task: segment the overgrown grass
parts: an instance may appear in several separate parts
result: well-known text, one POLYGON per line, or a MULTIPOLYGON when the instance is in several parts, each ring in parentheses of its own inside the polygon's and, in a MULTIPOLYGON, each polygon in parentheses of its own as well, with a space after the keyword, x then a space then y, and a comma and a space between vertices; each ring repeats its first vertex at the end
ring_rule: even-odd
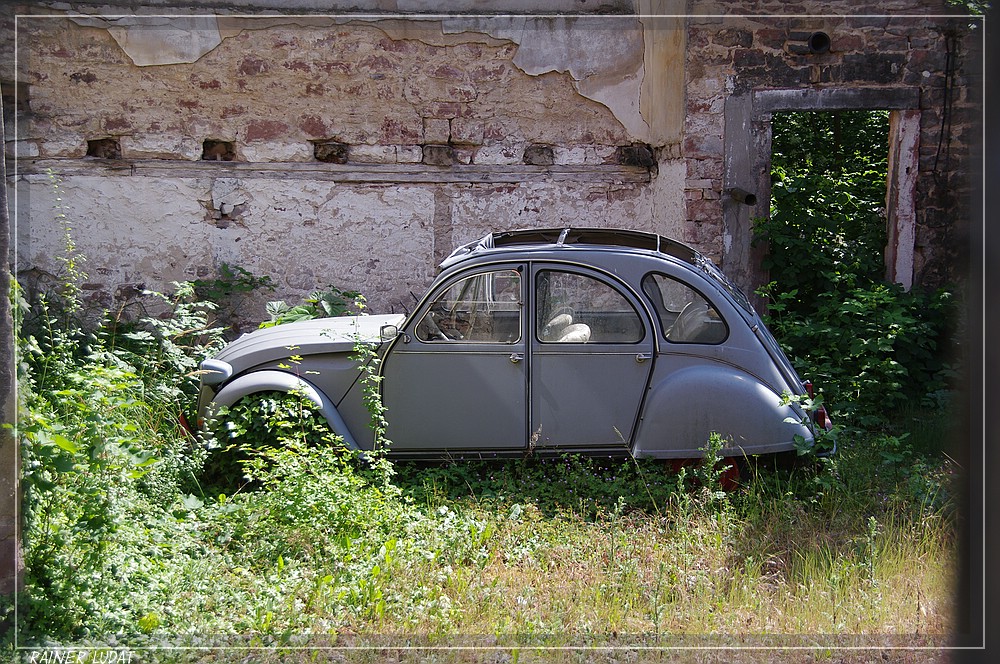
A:
POLYGON ((116 503, 118 526, 102 535, 99 555, 82 561, 71 556, 51 558, 45 570, 33 569, 23 600, 21 644, 107 642, 140 646, 178 645, 274 648, 342 643, 402 645, 404 636, 421 644, 476 643, 514 648, 675 642, 704 643, 802 645, 802 640, 835 646, 846 636, 859 637, 863 645, 878 645, 893 637, 908 645, 943 646, 952 628, 952 577, 957 555, 951 494, 957 468, 933 452, 897 457, 898 443, 883 434, 858 437, 844 443, 835 473, 814 468, 764 469, 725 495, 677 476, 662 464, 573 458, 429 466, 371 467, 332 445, 310 444, 285 431, 281 447, 249 450, 243 471, 257 489, 199 496, 178 494, 172 504, 155 504, 132 492, 128 503, 116 503), (51 621, 53 587, 71 573, 93 581, 61 590, 60 600, 76 599, 76 610, 51 621))
MULTIPOLYGON (((25 588, 18 596, 16 641, 23 648, 63 645, 144 647, 143 661, 312 661, 318 647, 352 644, 383 649, 335 652, 358 661, 381 661, 388 650, 396 657, 464 661, 486 655, 516 662, 542 654, 564 661, 590 661, 597 651, 627 659, 637 652, 669 659, 671 651, 633 650, 663 646, 805 646, 820 660, 846 641, 858 645, 944 646, 954 626, 953 593, 957 557, 955 505, 961 471, 945 454, 946 410, 904 412, 891 427, 845 429, 837 457, 780 468, 756 462, 734 490, 723 493, 721 472, 714 464, 719 441, 706 441, 706 463, 676 472, 665 464, 639 460, 565 457, 429 465, 391 464, 379 453, 363 459, 344 451, 301 401, 263 399, 250 414, 231 413, 232 431, 195 439, 175 419, 192 406, 197 361, 218 345, 222 333, 211 324, 213 305, 194 301, 192 286, 181 283, 173 296, 146 295, 160 313, 128 323, 106 314, 96 326, 79 322, 78 292, 69 287, 32 306, 18 299, 24 504, 25 588), (501 650, 398 650, 405 646, 480 645, 501 650)), ((781 650, 727 651, 720 662, 780 656, 781 650)), ((369 404, 376 427, 385 427, 377 398, 369 404)))
POLYGON ((171 330, 205 329, 208 324, 184 304, 177 315, 187 324, 130 334, 128 348, 106 333, 91 334, 86 350, 60 332, 49 338, 25 337, 27 407, 20 432, 25 441, 28 583, 21 597, 18 643, 109 643, 143 646, 221 644, 263 647, 353 639, 360 643, 406 634, 422 643, 478 642, 556 647, 714 636, 744 644, 803 635, 834 646, 844 635, 895 636, 909 643, 943 645, 952 628, 952 572, 956 567, 954 483, 958 471, 942 452, 943 414, 912 416, 913 434, 849 431, 834 464, 757 469, 735 490, 723 494, 711 465, 675 472, 665 464, 627 459, 558 458, 428 465, 364 463, 340 449, 301 403, 276 403, 251 415, 255 436, 272 435, 277 447, 242 442, 241 480, 223 489, 203 481, 210 448, 189 438, 162 411, 183 408, 185 391, 166 388, 190 362, 171 330), (168 357, 163 345, 181 354, 165 364, 150 359, 168 357))

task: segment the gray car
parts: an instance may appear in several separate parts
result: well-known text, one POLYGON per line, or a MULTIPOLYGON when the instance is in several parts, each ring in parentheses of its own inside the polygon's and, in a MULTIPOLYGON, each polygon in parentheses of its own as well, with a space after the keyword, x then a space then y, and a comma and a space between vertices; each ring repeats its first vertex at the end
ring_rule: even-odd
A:
POLYGON ((351 449, 370 450, 374 439, 354 351, 357 342, 371 343, 381 361, 379 369, 392 455, 402 457, 485 457, 562 452, 660 458, 700 458, 713 431, 726 440, 725 457, 792 451, 796 435, 812 442, 817 427, 831 427, 822 407, 807 417, 795 402, 783 404, 781 394, 805 395, 812 387, 800 378, 743 293, 708 259, 684 244, 647 232, 575 228, 498 232, 456 249, 441 265, 441 271, 411 314, 340 317, 290 323, 245 334, 203 364, 199 419, 256 392, 299 390, 316 403, 332 428, 351 449))

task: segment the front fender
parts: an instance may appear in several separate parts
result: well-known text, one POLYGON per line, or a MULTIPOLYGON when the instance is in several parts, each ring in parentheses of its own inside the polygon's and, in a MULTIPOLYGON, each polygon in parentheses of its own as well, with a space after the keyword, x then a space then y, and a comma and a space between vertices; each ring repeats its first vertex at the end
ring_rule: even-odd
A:
POLYGON ((208 407, 209 416, 219 408, 232 406, 241 399, 251 394, 270 391, 287 392, 295 392, 303 395, 315 404, 334 432, 343 439, 346 446, 353 451, 361 449, 334 404, 324 393, 311 383, 295 375, 275 370, 263 370, 253 372, 240 376, 226 384, 214 397, 208 407))
POLYGON ((635 440, 634 455, 658 458, 700 458, 712 432, 720 434, 727 443, 722 456, 737 456, 788 451, 794 449, 794 439, 797 434, 811 441, 812 431, 800 423, 803 414, 793 405, 780 406, 781 396, 749 374, 731 366, 717 364, 690 366, 670 372, 660 380, 654 375, 635 440), (796 423, 785 422, 786 418, 793 418, 796 423))

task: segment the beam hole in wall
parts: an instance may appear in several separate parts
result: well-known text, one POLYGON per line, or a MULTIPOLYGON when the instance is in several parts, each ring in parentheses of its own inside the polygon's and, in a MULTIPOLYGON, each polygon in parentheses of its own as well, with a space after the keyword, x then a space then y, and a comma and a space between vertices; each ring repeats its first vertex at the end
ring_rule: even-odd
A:
POLYGON ((523 163, 528 165, 545 166, 550 166, 554 164, 554 154, 553 149, 550 145, 534 144, 527 147, 524 152, 523 159, 523 163))
POLYGON ((350 146, 344 143, 332 140, 319 140, 313 142, 313 153, 316 160, 321 162, 339 164, 346 164, 349 158, 350 146))
POLYGON ((455 163, 456 157, 454 148, 450 145, 425 145, 423 148, 422 163, 427 165, 444 166, 449 166, 455 163))
POLYGON ((121 154, 120 141, 116 138, 103 138, 99 139, 87 140, 87 152, 85 156, 102 159, 121 159, 121 154))
POLYGON ((821 55, 830 52, 832 43, 831 37, 826 32, 818 31, 812 32, 792 32, 786 45, 786 51, 793 55, 821 55))
POLYGON ((233 161, 235 158, 235 145, 232 141, 213 140, 204 140, 203 147, 202 160, 215 161, 233 161))
POLYGON ((616 160, 619 164, 629 166, 640 166, 646 168, 652 168, 656 163, 656 161, 652 147, 646 144, 637 143, 625 146, 619 146, 616 150, 616 160))

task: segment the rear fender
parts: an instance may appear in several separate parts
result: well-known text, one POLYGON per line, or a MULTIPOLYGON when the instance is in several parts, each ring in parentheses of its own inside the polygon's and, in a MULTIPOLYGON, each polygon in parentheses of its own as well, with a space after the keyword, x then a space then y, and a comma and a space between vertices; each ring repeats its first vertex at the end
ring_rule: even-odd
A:
POLYGON ((241 399, 255 393, 273 391, 302 394, 316 405, 334 432, 343 439, 346 446, 353 451, 361 449, 335 406, 325 394, 314 385, 295 375, 279 371, 269 370, 262 370, 240 376, 225 385, 214 397, 209 407, 209 415, 215 413, 218 408, 232 406, 241 399))
POLYGON ((702 457, 712 431, 720 434, 727 443, 722 456, 738 456, 794 450, 796 434, 812 441, 813 434, 809 428, 799 423, 804 416, 795 404, 781 405, 781 396, 752 376, 734 367, 722 364, 704 365, 699 364, 672 371, 659 382, 654 374, 635 442, 634 455, 658 458, 685 458, 702 457), (792 418, 795 423, 785 422, 786 418, 792 418))

